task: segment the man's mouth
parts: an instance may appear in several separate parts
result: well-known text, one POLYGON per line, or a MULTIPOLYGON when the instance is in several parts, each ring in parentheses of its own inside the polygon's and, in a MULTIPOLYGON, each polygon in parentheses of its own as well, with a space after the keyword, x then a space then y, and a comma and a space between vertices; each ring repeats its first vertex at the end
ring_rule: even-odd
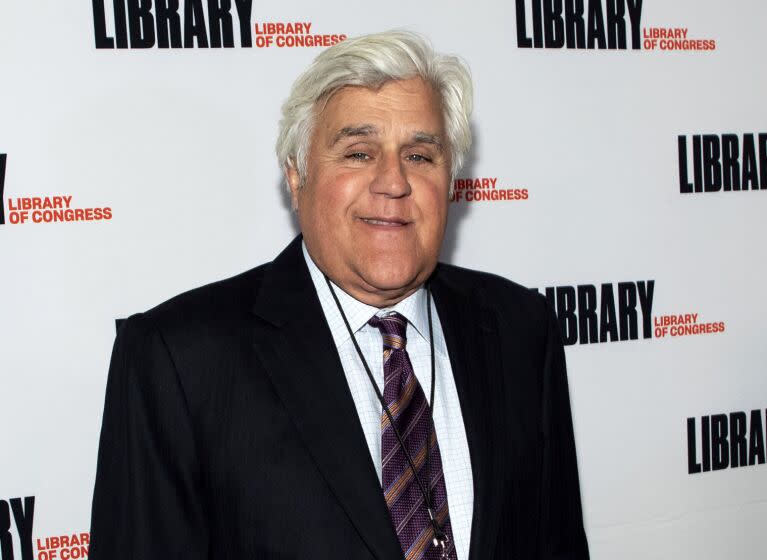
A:
POLYGON ((397 218, 382 218, 378 217, 374 218, 361 218, 364 222, 370 225, 382 226, 393 227, 405 226, 409 224, 409 222, 405 220, 397 218))

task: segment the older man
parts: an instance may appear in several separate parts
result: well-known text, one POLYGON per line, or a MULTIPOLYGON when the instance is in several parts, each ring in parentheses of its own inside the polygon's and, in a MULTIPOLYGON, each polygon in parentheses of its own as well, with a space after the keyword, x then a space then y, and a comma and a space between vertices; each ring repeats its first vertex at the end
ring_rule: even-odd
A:
POLYGON ((186 293, 127 321, 117 337, 109 376, 93 507, 91 560, 296 558, 361 559, 587 559, 588 551, 583 528, 563 350, 554 318, 541 297, 502 278, 436 263, 446 226, 450 184, 470 145, 471 84, 466 68, 455 58, 437 54, 417 35, 397 31, 347 40, 323 52, 297 81, 284 107, 278 149, 302 232, 274 261, 236 277, 186 293))

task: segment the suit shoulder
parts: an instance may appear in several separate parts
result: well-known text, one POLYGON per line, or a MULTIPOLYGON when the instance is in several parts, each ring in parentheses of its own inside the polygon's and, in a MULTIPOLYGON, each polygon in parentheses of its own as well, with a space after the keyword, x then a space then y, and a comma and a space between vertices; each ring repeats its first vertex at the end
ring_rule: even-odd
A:
POLYGON ((242 350, 249 344, 251 312, 256 293, 269 264, 255 268, 233 277, 202 286, 180 294, 145 312, 131 316, 120 328, 116 338, 114 355, 123 356, 118 359, 135 364, 133 368, 142 378, 156 376, 159 368, 147 366, 148 361, 164 355, 165 364, 173 366, 192 410, 199 410, 200 405, 211 393, 217 379, 227 372, 234 371, 232 363, 242 358, 242 350))
POLYGON ((188 332, 196 326, 210 326, 248 316, 257 291, 270 262, 234 276, 198 287, 182 293, 140 314, 144 320, 154 324, 162 333, 188 332))
POLYGON ((533 289, 527 287, 494 273, 470 269, 450 264, 440 263, 435 274, 445 283, 469 297, 496 302, 499 297, 516 301, 522 305, 530 305, 536 308, 540 307, 543 296, 533 289))
POLYGON ((497 274, 465 268, 454 265, 440 263, 435 273, 439 280, 477 304, 497 310, 501 316, 509 320, 522 320, 530 326, 534 326, 536 331, 545 332, 548 316, 547 303, 545 297, 536 290, 524 286, 497 274))

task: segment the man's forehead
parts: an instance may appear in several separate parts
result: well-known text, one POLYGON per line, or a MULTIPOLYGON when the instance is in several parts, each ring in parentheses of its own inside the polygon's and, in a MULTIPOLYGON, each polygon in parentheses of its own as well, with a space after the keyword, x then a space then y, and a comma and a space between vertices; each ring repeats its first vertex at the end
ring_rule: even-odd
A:
POLYGON ((441 147, 445 144, 445 131, 441 103, 430 84, 418 77, 402 80, 391 80, 375 87, 358 86, 354 85, 342 87, 316 105, 316 130, 327 146, 331 147, 346 139, 363 138, 371 139, 396 137, 398 141, 412 143, 426 143, 441 147))
MULTIPOLYGON (((332 136, 330 143, 334 145, 347 138, 374 138, 380 136, 385 132, 379 126, 369 123, 361 123, 342 126, 332 136)), ((441 149, 444 143, 441 134, 437 131, 431 131, 415 129, 406 133, 406 138, 413 143, 432 144, 441 149)))

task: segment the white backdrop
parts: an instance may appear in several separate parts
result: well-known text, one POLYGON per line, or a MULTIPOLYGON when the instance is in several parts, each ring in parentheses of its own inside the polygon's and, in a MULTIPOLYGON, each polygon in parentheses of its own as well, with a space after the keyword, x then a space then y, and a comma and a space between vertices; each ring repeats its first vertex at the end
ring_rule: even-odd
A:
MULTIPOLYGON (((693 135, 739 136, 739 169, 767 173, 767 148, 758 141, 767 130, 764 22, 767 5, 759 1, 623 0, 629 49, 519 48, 517 3, 524 7, 527 20, 523 35, 533 37, 533 1, 392 1, 362 6, 336 0, 255 0, 246 25, 254 47, 242 48, 236 2, 231 2, 234 48, 97 48, 94 9, 104 5, 104 37, 115 38, 115 10, 112 2, 39 2, 4 2, 0 9, 0 154, 6 154, 5 174, 0 173, 5 223, 0 226, 0 525, 7 509, 15 558, 26 559, 10 499, 35 496, 32 554, 38 559, 80 557, 81 548, 50 539, 66 535, 86 543, 104 389, 116 319, 144 310, 178 293, 271 260, 296 233, 274 153, 279 108, 295 77, 323 47, 255 46, 264 23, 311 22, 310 35, 352 35, 403 27, 427 34, 439 50, 459 54, 471 66, 476 88, 475 150, 460 179, 495 179, 495 189, 526 190, 526 200, 466 201, 468 190, 453 204, 444 261, 495 272, 536 288, 594 285, 599 295, 605 283, 618 301, 618 283, 654 281, 651 338, 643 338, 641 307, 637 303, 638 339, 585 344, 583 332, 567 352, 586 528, 594 560, 755 558, 764 553, 763 532, 767 517, 767 467, 764 463, 767 352, 760 329, 767 308, 761 284, 767 272, 763 242, 767 179, 745 191, 680 193, 678 136, 686 136, 689 179, 693 181, 693 135), (746 411, 749 466, 689 474, 688 462, 702 462, 704 431, 711 415, 746 411), (34 223, 34 209, 21 224, 22 199, 68 196, 71 209, 110 208, 111 219, 34 223), (641 38, 675 27, 714 50, 632 49, 629 9, 641 9, 641 38), (656 337, 655 323, 675 314, 696 314, 695 323, 722 323, 724 333, 656 337), (688 454, 688 418, 694 418, 695 453, 688 454), (755 159, 751 157, 744 135, 755 135, 755 159)), ((599 4, 606 16, 610 1, 585 0, 587 14, 599 4)), ((596 311, 601 323, 610 318, 600 296, 596 311)), ((130 2, 158 12, 152 1, 130 2)))

